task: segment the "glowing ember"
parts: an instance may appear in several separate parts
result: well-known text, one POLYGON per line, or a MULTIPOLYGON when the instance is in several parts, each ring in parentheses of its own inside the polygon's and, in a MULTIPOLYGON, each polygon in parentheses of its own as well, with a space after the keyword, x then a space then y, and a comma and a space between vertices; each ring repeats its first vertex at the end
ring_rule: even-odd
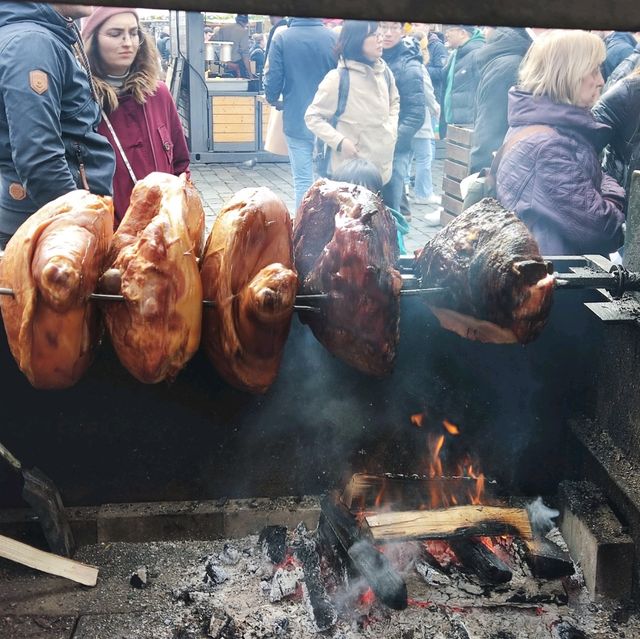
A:
POLYGON ((358 601, 361 606, 371 606, 375 600, 375 595, 372 589, 368 588, 365 592, 361 594, 358 601))
POLYGON ((419 414, 414 414, 410 416, 410 420, 413 425, 419 428, 423 426, 425 415, 424 413, 417 413, 419 414))
POLYGON ((445 429, 449 434, 454 435, 459 435, 460 432, 458 427, 447 420, 446 419, 443 421, 443 425, 445 429))

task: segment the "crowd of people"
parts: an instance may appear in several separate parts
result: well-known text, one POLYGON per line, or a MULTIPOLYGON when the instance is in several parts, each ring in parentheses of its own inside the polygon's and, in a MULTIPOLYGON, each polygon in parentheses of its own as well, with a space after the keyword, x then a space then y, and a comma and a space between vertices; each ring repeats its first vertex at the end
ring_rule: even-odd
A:
MULTIPOLYGON (((344 21, 272 16, 270 33, 249 35, 246 15, 239 14, 234 21, 208 36, 238 43, 231 60, 240 75, 248 75, 251 61, 264 80, 265 99, 282 113, 297 207, 318 174, 317 154, 320 145, 330 153, 325 175, 363 184, 378 192, 403 231, 411 217, 411 203, 438 205, 431 172, 436 137, 445 137, 448 125, 463 125, 474 129, 469 172, 488 169, 495 175, 497 199, 525 222, 546 254, 611 253, 622 247, 630 175, 640 164, 640 45, 634 33, 558 31, 501 27, 482 29, 465 25, 446 25, 441 34, 420 23, 344 21)), ((142 29, 136 9, 4 1, 0 6, 0 190, 0 243, 2 247, 26 217, 54 198, 78 187, 114 197, 117 224, 125 213, 134 184, 154 170, 177 174, 189 171, 189 153, 176 107, 160 76, 170 56, 170 35, 164 32, 156 42, 142 29), (80 30, 75 20, 84 18, 80 30)), ((428 222, 439 222, 438 210, 427 213, 428 222)))

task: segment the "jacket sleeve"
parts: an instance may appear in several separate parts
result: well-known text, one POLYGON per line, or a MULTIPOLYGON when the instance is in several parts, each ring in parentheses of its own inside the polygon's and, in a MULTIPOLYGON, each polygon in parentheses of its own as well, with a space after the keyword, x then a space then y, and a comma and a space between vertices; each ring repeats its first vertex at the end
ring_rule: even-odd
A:
POLYGON ((480 80, 476 96, 475 115, 473 138, 473 145, 470 157, 470 172, 474 173, 486 167, 490 167, 493 159, 493 153, 498 150, 503 143, 508 127, 508 91, 517 81, 517 66, 511 70, 495 69, 480 80))
POLYGON ((430 52, 430 60, 427 69, 433 83, 435 84, 443 81, 445 76, 445 65, 446 67, 448 57, 446 49, 442 43, 439 42, 434 44, 430 52))
POLYGON ((61 51, 57 45, 45 38, 25 34, 14 38, 2 52, 3 58, 14 60, 14 64, 4 64, 0 73, 0 90, 3 99, 13 162, 20 180, 33 202, 39 207, 56 198, 77 188, 66 158, 61 126, 61 101, 68 61, 67 51, 61 51), (48 77, 45 91, 39 92, 30 87, 30 74, 34 71, 44 72, 48 77))
POLYGON ((424 122, 426 114, 424 84, 422 66, 418 60, 411 60, 407 65, 403 76, 397 83, 400 96, 400 111, 396 149, 401 151, 409 149, 413 138, 424 122))
POLYGON ((390 82, 389 89, 390 111, 390 118, 393 122, 393 127, 396 133, 396 139, 397 137, 397 130, 400 106, 400 99, 396 84, 392 74, 389 69, 390 82))
POLYGON ((268 103, 272 105, 276 105, 282 93, 284 86, 284 64, 282 40, 281 32, 276 32, 272 40, 267 59, 265 70, 263 84, 264 82, 265 97, 268 103))
POLYGON ((572 240, 582 254, 594 253, 613 252, 623 244, 623 229, 624 217, 622 206, 624 191, 610 178, 604 175, 600 185, 595 184, 582 162, 578 160, 572 147, 565 139, 554 136, 539 149, 535 164, 534 189, 532 200, 535 210, 561 228, 564 235, 572 240), (539 202, 543 206, 536 206, 539 202))
POLYGON ((330 123, 336 112, 338 101, 339 79, 339 72, 336 70, 330 70, 320 84, 312 102, 307 109, 305 115, 305 122, 308 128, 314 135, 322 140, 332 148, 335 149, 345 136, 337 131, 330 123))
POLYGON ((628 111, 632 101, 628 84, 623 81, 608 89, 592 109, 592 113, 597 121, 610 127, 599 132, 597 142, 597 151, 601 151, 607 144, 612 144, 619 156, 624 157, 624 149, 619 148, 618 140, 625 137, 623 132, 626 128, 629 115, 628 111))
MULTIPOLYGON (((435 117, 438 112, 439 105, 436 100, 432 82, 428 72, 425 68, 423 74, 424 87, 425 93, 426 107, 431 115, 435 117)), ((429 117, 428 113, 425 117, 429 117)))

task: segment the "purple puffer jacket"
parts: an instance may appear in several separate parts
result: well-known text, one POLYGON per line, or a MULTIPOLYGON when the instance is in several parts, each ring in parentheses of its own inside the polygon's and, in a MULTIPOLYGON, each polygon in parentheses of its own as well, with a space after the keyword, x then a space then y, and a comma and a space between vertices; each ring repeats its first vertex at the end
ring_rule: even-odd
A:
POLYGON ((509 131, 506 138, 526 126, 543 124, 555 128, 553 133, 535 133, 519 141, 504 155, 497 172, 497 196, 502 205, 518 215, 531 231, 544 255, 593 254, 606 254, 616 251, 623 243, 623 215, 624 190, 611 177, 602 173, 594 145, 606 126, 595 121, 589 110, 571 105, 555 103, 545 96, 537 97, 512 87, 509 96, 509 131))

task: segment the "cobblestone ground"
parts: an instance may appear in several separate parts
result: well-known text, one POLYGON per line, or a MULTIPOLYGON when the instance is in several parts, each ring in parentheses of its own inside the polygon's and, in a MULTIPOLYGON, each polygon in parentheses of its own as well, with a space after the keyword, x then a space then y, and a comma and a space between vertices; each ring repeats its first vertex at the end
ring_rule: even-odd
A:
MULTIPOLYGON (((248 163, 230 164, 191 164, 192 178, 202 197, 205 207, 207 230, 211 227, 217 213, 225 201, 233 194, 242 188, 256 186, 267 186, 283 199, 290 211, 294 210, 292 178, 288 163, 260 163, 250 167, 248 163)), ((429 205, 417 205, 411 202, 412 214, 409 233, 405 238, 405 244, 409 253, 423 246, 441 227, 429 226, 424 218, 425 214, 434 212, 437 207, 429 205)), ((436 193, 441 194, 443 160, 436 160, 433 165, 433 179, 436 193)))

